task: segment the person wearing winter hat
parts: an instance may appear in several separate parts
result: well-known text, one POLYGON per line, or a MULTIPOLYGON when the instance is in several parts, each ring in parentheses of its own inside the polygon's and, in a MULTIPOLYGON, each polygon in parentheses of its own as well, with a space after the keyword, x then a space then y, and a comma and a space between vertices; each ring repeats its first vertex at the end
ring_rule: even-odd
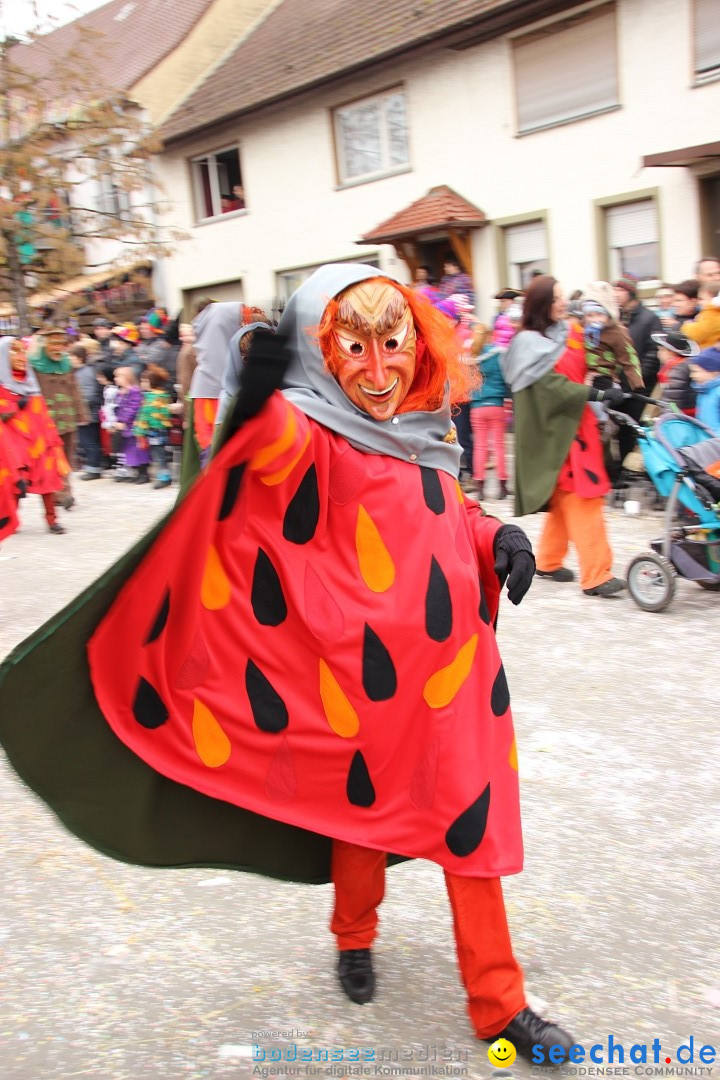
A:
POLYGON ((720 436, 720 348, 712 347, 704 350, 690 359, 689 364, 693 387, 697 395, 697 405, 696 418, 712 430, 714 434, 720 436))
POLYGON ((661 366, 658 377, 658 386, 661 390, 660 399, 664 402, 675 405, 678 409, 687 415, 694 416, 696 395, 692 385, 689 364, 689 359, 699 354, 700 350, 698 344, 679 332, 674 332, 652 335, 658 347, 658 356, 661 366))
POLYGON ((135 366, 142 365, 142 371, 151 364, 163 365, 165 355, 169 348, 168 342, 163 337, 165 326, 168 320, 163 310, 154 308, 141 318, 138 323, 139 339, 134 356, 135 366))
POLYGON ((136 359, 135 352, 139 342, 139 332, 133 323, 127 323, 113 327, 110 339, 113 358, 112 363, 116 369, 121 366, 132 366, 137 376, 141 374, 145 366, 143 362, 136 359))
POLYGON ((625 391, 641 391, 645 389, 637 354, 627 331, 619 322, 619 309, 611 284, 598 280, 587 285, 580 300, 585 332, 586 359, 592 384, 603 390, 616 382, 625 391))

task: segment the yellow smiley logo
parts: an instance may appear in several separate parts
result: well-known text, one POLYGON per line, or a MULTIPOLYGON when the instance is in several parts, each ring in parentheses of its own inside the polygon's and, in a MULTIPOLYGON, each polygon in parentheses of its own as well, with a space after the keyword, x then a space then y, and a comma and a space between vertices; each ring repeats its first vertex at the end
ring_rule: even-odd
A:
POLYGON ((508 1040, 501 1038, 492 1043, 488 1050, 488 1058, 491 1064, 498 1068, 508 1068, 513 1064, 516 1058, 516 1050, 513 1044, 508 1040))

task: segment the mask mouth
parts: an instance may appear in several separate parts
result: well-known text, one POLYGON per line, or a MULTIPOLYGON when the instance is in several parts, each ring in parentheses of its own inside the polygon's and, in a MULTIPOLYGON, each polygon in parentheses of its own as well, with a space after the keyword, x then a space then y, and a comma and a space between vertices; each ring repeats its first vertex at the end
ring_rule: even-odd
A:
POLYGON ((361 391, 365 394, 372 397, 377 400, 384 399, 390 396, 398 384, 398 378, 396 377, 391 385, 387 388, 380 390, 372 390, 369 388, 360 385, 361 391))

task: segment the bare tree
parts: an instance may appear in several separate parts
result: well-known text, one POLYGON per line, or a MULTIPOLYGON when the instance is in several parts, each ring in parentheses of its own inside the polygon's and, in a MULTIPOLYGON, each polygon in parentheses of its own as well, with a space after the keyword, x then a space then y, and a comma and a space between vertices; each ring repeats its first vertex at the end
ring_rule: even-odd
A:
POLYGON ((10 38, 0 42, 0 296, 13 303, 22 333, 29 329, 29 295, 36 290, 49 288, 88 269, 118 271, 132 263, 164 255, 178 238, 156 224, 161 210, 151 164, 156 142, 138 106, 102 82, 103 37, 74 23, 72 39, 68 44, 67 36, 31 34, 26 44, 10 38))

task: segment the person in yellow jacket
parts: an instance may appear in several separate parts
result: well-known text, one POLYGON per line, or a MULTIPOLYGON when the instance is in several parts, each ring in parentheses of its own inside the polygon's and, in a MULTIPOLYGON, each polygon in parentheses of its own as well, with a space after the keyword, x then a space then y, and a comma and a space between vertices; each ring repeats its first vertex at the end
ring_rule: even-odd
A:
POLYGON ((683 323, 680 329, 681 333, 697 343, 702 350, 720 343, 720 282, 702 283, 698 290, 698 299, 702 308, 694 320, 683 323))

